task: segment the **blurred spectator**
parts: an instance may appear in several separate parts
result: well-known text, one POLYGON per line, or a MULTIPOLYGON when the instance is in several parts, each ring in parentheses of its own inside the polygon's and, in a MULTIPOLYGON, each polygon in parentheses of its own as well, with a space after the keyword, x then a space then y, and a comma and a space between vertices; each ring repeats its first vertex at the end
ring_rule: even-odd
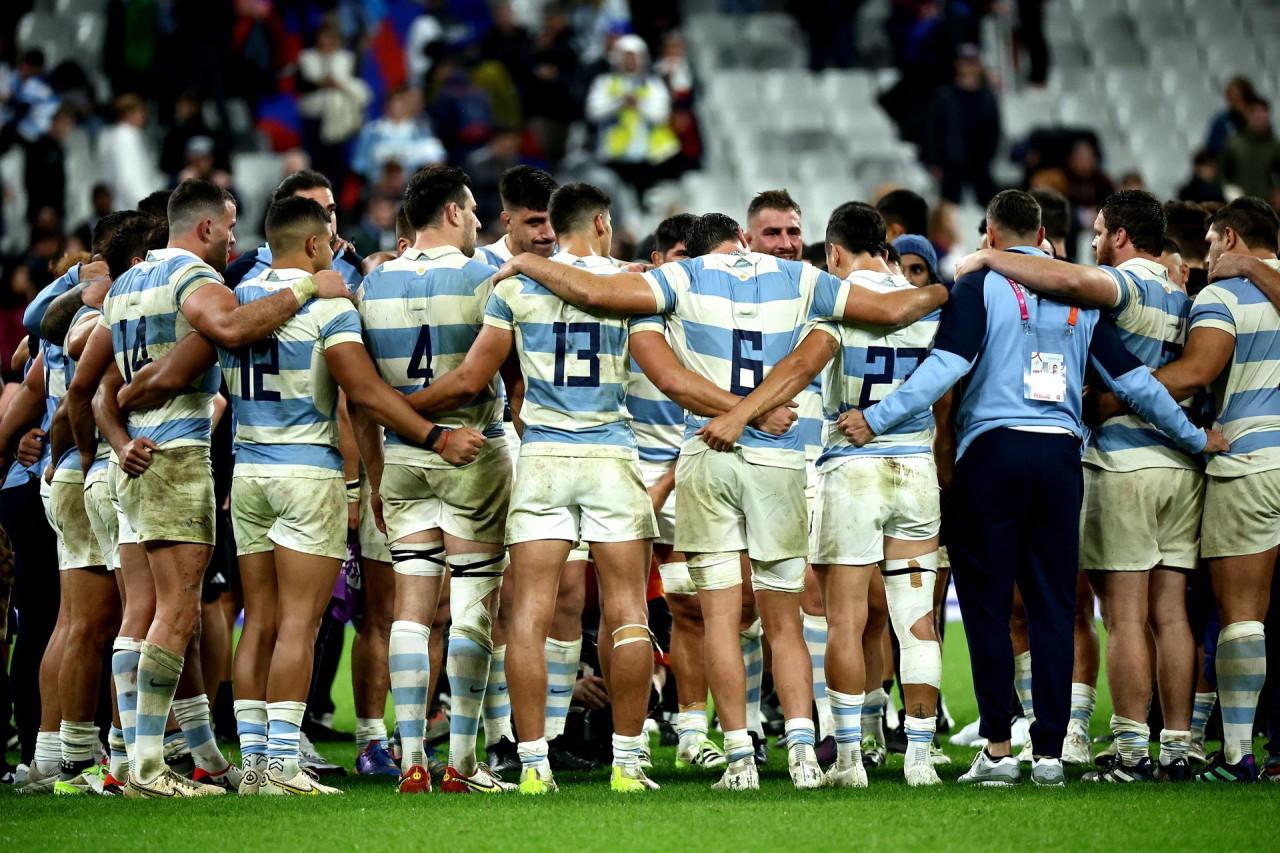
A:
POLYGON ((355 54, 342 46, 340 31, 334 24, 325 24, 318 29, 313 47, 302 52, 299 57, 297 83, 300 95, 299 110, 304 119, 304 135, 318 170, 330 178, 336 186, 341 186, 348 169, 349 144, 362 127, 365 108, 373 97, 369 87, 357 74, 355 54))
POLYGON ((499 186, 502 175, 510 168, 525 161, 521 156, 522 135, 515 131, 504 131, 495 135, 489 144, 471 154, 463 167, 472 180, 472 190, 477 202, 478 215, 483 226, 490 230, 502 231, 497 217, 502 209, 499 186))
POLYGON ((493 26, 480 43, 481 57, 503 63, 507 68, 511 77, 522 88, 530 71, 529 59, 532 49, 532 35, 517 22, 511 2, 499 2, 493 8, 493 26))
POLYGON ((850 68, 856 66, 857 54, 857 41, 856 26, 858 9, 866 0, 807 0, 793 5, 793 10, 799 25, 807 34, 809 42, 809 66, 814 72, 830 68, 850 68))
POLYGON ((366 257, 384 249, 396 245, 395 227, 398 197, 378 193, 371 197, 362 218, 355 228, 345 232, 345 236, 351 243, 359 255, 366 257))
POLYGON ((1136 171, 1129 171, 1122 174, 1119 179, 1117 190, 1146 190, 1145 183, 1140 173, 1136 171))
POLYGON ((985 207, 995 192, 990 167, 1001 139, 1001 117, 995 93, 987 81, 977 45, 965 45, 960 48, 955 64, 955 82, 942 85, 934 95, 931 109, 932 129, 928 135, 924 159, 941 183, 942 198, 959 204, 966 186, 972 187, 977 203, 985 207))
POLYGON ((610 36, 631 32, 631 15, 626 0, 569 0, 570 22, 578 55, 582 64, 589 65, 604 57, 610 36))
POLYGON ((693 108, 694 86, 693 72, 687 56, 685 39, 681 33, 672 31, 663 38, 661 53, 653 68, 667 86, 672 100, 670 124, 680 142, 682 163, 682 171, 687 168, 697 168, 701 161, 702 151, 702 142, 696 116, 693 108))
POLYGON ((637 36, 625 36, 617 40, 610 55, 613 71, 596 77, 588 92, 585 108, 586 116, 596 127, 598 156, 601 162, 613 169, 626 181, 634 186, 639 197, 663 175, 662 168, 680 152, 680 145, 670 125, 671 101, 665 83, 649 71, 647 47, 637 36))
MULTIPOLYGON (((156 2, 138 2, 134 0, 110 0, 107 9, 107 21, 104 45, 104 69, 112 84, 113 94, 118 96, 127 93, 156 94, 162 87, 156 73, 163 35, 160 4, 156 2)), ((203 4, 183 4, 194 6, 203 4)))
POLYGON ((79 242, 85 246, 92 246, 92 232, 100 218, 115 209, 114 199, 110 187, 105 183, 97 183, 91 189, 91 212, 90 217, 76 228, 74 233, 79 242))
POLYGON ((387 162, 393 160, 411 174, 423 166, 445 161, 445 149, 433 132, 430 122, 423 116, 421 95, 414 89, 402 89, 390 93, 386 100, 383 117, 364 125, 358 137, 351 161, 351 169, 371 181, 378 180, 387 162))
POLYGON ((884 194, 876 203, 876 208, 886 222, 886 241, 891 242, 903 234, 926 234, 929 226, 929 210, 927 202, 918 194, 908 189, 897 189, 884 194))
POLYGON ((19 344, 27 335, 22 320, 24 309, 37 292, 34 286, 27 266, 15 259, 7 259, 2 264, 3 270, 0 274, 0 360, 0 372, 7 381, 21 379, 21 373, 15 374, 11 369, 12 356, 19 344))
POLYGON ((529 74, 524 83, 524 111, 548 161, 555 165, 564 155, 569 125, 580 115, 580 104, 573 91, 573 80, 579 66, 578 57, 572 46, 568 18, 564 10, 556 3, 548 3, 543 10, 543 27, 538 35, 529 59, 529 74))
POLYGON ((1204 147, 1214 155, 1220 154, 1228 138, 1245 127, 1247 106, 1252 102, 1257 100, 1259 96, 1252 82, 1244 76, 1235 76, 1228 81, 1224 89, 1224 97, 1226 108, 1213 117, 1210 123, 1204 147))
POLYGON ((7 85, 0 86, 0 126, 13 125, 18 136, 26 143, 32 143, 49 131, 54 115, 59 107, 59 98, 44 78, 45 60, 43 51, 37 49, 24 52, 17 63, 15 74, 9 76, 7 85))
POLYGON ((1115 191, 1113 183, 1100 167, 1098 151, 1092 142, 1084 137, 1076 140, 1066 161, 1067 190, 1066 195, 1072 206, 1077 227, 1091 229, 1101 202, 1115 191))
POLYGON ((1224 202, 1225 198, 1220 183, 1216 156, 1205 147, 1195 152, 1192 162, 1192 173, 1190 179, 1181 188, 1178 193, 1178 199, 1185 201, 1197 202, 1210 201, 1224 202))
POLYGON ((1044 0, 1017 0, 1018 22, 1017 36, 1026 50, 1029 62, 1028 81, 1032 86, 1041 87, 1045 85, 1047 78, 1049 54, 1044 32, 1044 0))
POLYGON ((420 89, 424 87, 433 63, 433 46, 444 42, 445 29, 441 19, 444 15, 444 3, 436 0, 425 0, 423 12, 412 21, 405 36, 405 62, 410 85, 420 89))
POLYGON ((1280 185, 1280 143, 1272 129, 1269 104, 1265 99, 1257 98, 1248 104, 1245 109, 1246 125, 1226 140, 1220 156, 1219 167, 1224 185, 1237 188, 1242 194, 1271 200, 1273 190, 1280 185))
POLYGON ((495 131, 491 103, 485 90, 474 81, 462 57, 448 50, 441 50, 435 62, 427 89, 428 109, 436 132, 446 151, 451 164, 461 166, 469 154, 487 143, 495 131))
POLYGON ((214 165, 217 169, 230 170, 229 146, 223 134, 210 128, 203 118, 203 101, 195 90, 189 89, 181 93, 174 104, 173 125, 165 136, 161 151, 160 168, 175 184, 179 172, 187 165, 188 142, 197 137, 209 138, 214 144, 213 155, 214 165))
POLYGON ((138 95, 126 94, 117 98, 115 104, 116 122, 103 130, 98 141, 98 149, 100 173, 111 188, 114 197, 124 204, 130 204, 164 186, 165 182, 156 167, 157 158, 148 141, 144 129, 148 120, 148 107, 138 95))
POLYGON ((177 183, 193 178, 209 181, 231 191, 231 176, 229 172, 216 167, 215 156, 215 145, 212 138, 205 136, 196 136, 187 141, 186 153, 186 164, 177 177, 177 183))
POLYGON ((66 210, 66 159, 65 144, 67 137, 75 127, 74 110, 69 106, 58 107, 46 132, 25 147, 24 181, 26 192, 28 221, 34 223, 41 209, 49 208, 55 211, 60 221, 64 217, 66 210))
MULTIPOLYGON (((235 0, 231 37, 231 52, 234 59, 227 64, 227 87, 230 93, 244 98, 254 105, 261 96, 277 91, 278 86, 277 76, 293 57, 287 55, 289 36, 283 21, 270 0, 235 0)), ((190 4, 216 6, 220 4, 190 4)))

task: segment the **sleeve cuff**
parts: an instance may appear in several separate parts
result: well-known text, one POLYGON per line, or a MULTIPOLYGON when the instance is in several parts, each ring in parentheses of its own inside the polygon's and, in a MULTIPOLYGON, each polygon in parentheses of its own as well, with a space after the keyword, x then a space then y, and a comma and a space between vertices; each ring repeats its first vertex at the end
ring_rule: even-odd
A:
POLYGON ((1193 318, 1189 327, 1190 329, 1203 328, 1218 329, 1236 337, 1236 328, 1234 324, 1228 321, 1215 317, 1209 317, 1198 318, 1193 318))
POLYGON ((489 325, 507 331, 513 331, 514 327, 513 323, 502 318, 497 317, 491 314, 485 314, 483 320, 484 325, 489 325))
POLYGON ((641 275, 649 286, 655 301, 655 309, 658 314, 666 314, 670 309, 662 287, 650 273, 645 273, 641 275))

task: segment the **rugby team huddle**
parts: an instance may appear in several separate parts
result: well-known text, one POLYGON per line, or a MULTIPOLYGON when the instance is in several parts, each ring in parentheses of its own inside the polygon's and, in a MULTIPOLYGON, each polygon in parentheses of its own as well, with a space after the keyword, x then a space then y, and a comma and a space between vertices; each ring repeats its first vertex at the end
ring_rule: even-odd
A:
POLYGON ((223 280, 235 245, 236 202, 223 188, 189 179, 168 195, 166 216, 122 210, 98 222, 91 259, 69 269, 33 303, 38 326, 24 383, 0 421, 0 446, 19 448, 14 470, 34 478, 58 544, 62 607, 40 668, 41 725, 24 791, 157 797, 341 794, 308 770, 302 731, 317 633, 348 551, 348 518, 357 516, 368 610, 355 647, 358 772, 395 776, 398 792, 503 793, 548 794, 581 652, 583 580, 592 573, 599 600, 598 662, 612 712, 612 790, 654 791, 647 727, 657 657, 678 685, 677 766, 715 771, 715 789, 755 790, 767 751, 759 705, 767 644, 790 777, 796 788, 867 787, 867 768, 885 763, 885 674, 901 684, 906 783, 938 786, 942 611, 953 566, 986 743, 959 782, 1012 786, 1028 762, 1036 785, 1064 785, 1063 762, 1093 763, 1088 733, 1098 670, 1096 634, 1088 654, 1095 591, 1106 623, 1114 742, 1085 779, 1107 782, 1280 780, 1280 751, 1261 769, 1252 758, 1253 719, 1267 671, 1264 627, 1280 529, 1280 269, 1275 212, 1246 196, 1213 211, 1192 250, 1166 240, 1165 207, 1145 191, 1122 191, 1103 202, 1094 229, 1098 267, 1057 261, 1036 197, 1010 189, 989 204, 980 252, 960 260, 951 289, 940 282, 934 248, 868 204, 850 201, 831 214, 819 252, 801 261, 801 209, 783 189, 758 195, 743 227, 726 214, 677 215, 658 226, 651 258, 614 260, 609 195, 520 165, 502 178, 502 211, 478 211, 466 174, 432 165, 408 181, 397 226, 398 250, 360 259, 339 239, 330 184, 314 171, 291 174, 275 192, 252 268, 232 288, 223 280), (218 531, 210 437, 222 417, 234 424, 234 458, 229 503, 245 612, 233 666, 239 766, 218 749, 199 672, 200 591, 218 531), (1205 682, 1189 608, 1211 589, 1217 612, 1216 690, 1205 682), (448 681, 448 766, 433 768, 424 736, 441 669, 448 681), (103 763, 95 717, 104 654, 110 658, 113 721, 103 763), (1223 751, 1205 756, 1204 725, 1216 701, 1222 705, 1223 751), (1031 733, 1021 757, 1009 742, 1015 691, 1031 733), (669 638, 650 632, 650 601, 661 596, 673 617, 669 638), (1146 710, 1157 689, 1164 723, 1153 764, 1146 710), (1185 285, 1193 249, 1212 280, 1196 296, 1185 285), (480 217, 500 216, 506 236, 480 248, 480 217), (192 760, 187 774, 170 759, 179 741, 192 760), (396 723, 394 737, 382 723, 389 689, 396 723), (724 745, 710 737, 708 690, 724 745))

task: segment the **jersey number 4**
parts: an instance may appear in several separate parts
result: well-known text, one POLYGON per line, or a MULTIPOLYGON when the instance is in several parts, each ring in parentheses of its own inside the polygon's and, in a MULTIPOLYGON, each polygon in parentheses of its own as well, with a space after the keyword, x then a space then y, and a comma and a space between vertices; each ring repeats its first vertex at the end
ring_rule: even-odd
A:
POLYGON ((266 376, 278 376, 280 371, 279 342, 274 338, 260 341, 243 349, 240 356, 240 399, 264 402, 280 402, 280 392, 264 389, 264 380, 266 376))
POLYGON ((868 369, 864 372, 858 405, 858 409, 864 409, 877 401, 872 399, 872 390, 875 385, 894 385, 897 380, 896 373, 896 362, 904 359, 915 362, 901 378, 904 382, 915 370, 928 354, 928 350, 923 348, 897 348, 872 346, 867 348, 865 365, 868 369), (876 372, 871 370, 877 363, 882 363, 882 369, 876 372))
POLYGON ((432 355, 432 345, 429 325, 425 324, 421 326, 407 370, 407 377, 411 379, 420 379, 425 386, 432 381, 433 375, 431 367, 432 355))
POLYGON ((555 340, 555 354, 554 385, 561 387, 600 387, 600 371, 599 354, 601 342, 601 333, 600 324, 585 322, 555 322, 552 327, 555 340), (589 368, 588 375, 566 375, 566 358, 571 351, 578 360, 588 363, 589 368), (577 346, 570 343, 570 335, 577 336, 586 335, 586 346, 577 346))
POLYGON ((152 361, 148 354, 147 343, 147 318, 143 316, 134 321, 132 332, 130 328, 130 321, 124 320, 117 323, 117 327, 121 349, 124 356, 122 360, 125 382, 132 382, 132 374, 152 361))

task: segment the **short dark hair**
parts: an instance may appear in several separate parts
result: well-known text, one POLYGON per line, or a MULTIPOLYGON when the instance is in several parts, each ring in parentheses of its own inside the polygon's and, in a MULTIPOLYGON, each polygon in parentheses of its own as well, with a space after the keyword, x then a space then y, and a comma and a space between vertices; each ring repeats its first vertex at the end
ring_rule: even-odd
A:
POLYGON ((1160 255, 1178 254, 1181 258, 1182 252, 1178 243, 1172 239, 1166 237, 1163 241, 1160 255))
POLYGON ((1165 203, 1164 210, 1166 217, 1166 236, 1178 244, 1180 255, 1190 263, 1202 264, 1208 251, 1205 240, 1209 217, 1201 204, 1189 201, 1170 201, 1165 203))
POLYGON ((876 208, 868 204, 854 201, 842 204, 832 213, 827 225, 825 239, 827 244, 835 244, 855 254, 878 254, 886 242, 886 226, 884 218, 876 208))
POLYGON ((274 246, 273 253, 283 253, 297 247, 296 243, 314 235, 325 235, 331 220, 325 209, 312 199, 300 196, 288 195, 272 203, 267 211, 264 228, 268 245, 274 246))
POLYGON ((122 210, 108 212, 98 219, 92 230, 91 251, 96 254, 102 254, 106 245, 119 227, 131 218, 140 215, 138 210, 122 210))
POLYGON ((989 227, 998 231, 1003 231, 1013 236, 1024 237, 1035 235, 1041 226, 1041 212, 1039 204, 1031 194, 1022 190, 1010 189, 998 193, 989 203, 986 209, 986 219, 989 227))
POLYGON ((298 193, 322 188, 332 190, 332 184, 326 176, 315 170, 305 169, 290 174, 282 180, 273 193, 271 201, 273 203, 287 197, 291 197, 298 193))
POLYGON ((826 248, 824 243, 818 242, 803 245, 801 256, 802 260, 821 270, 826 271, 827 267, 826 248))
POLYGON ((748 206, 747 215, 748 220, 752 219, 762 210, 794 211, 797 215, 802 213, 801 208, 785 188, 762 191, 753 198, 748 206))
POLYGON ((1046 236, 1053 240, 1064 240, 1068 237, 1070 229, 1071 209, 1069 201, 1061 193, 1050 189, 1043 188, 1030 190, 1030 194, 1041 207, 1041 222, 1046 232, 1046 236))
POLYGON ((897 224, 904 228, 906 233, 923 235, 928 233, 929 208, 925 199, 915 192, 905 189, 899 189, 887 193, 875 205, 887 224, 897 224))
POLYGON ((405 239, 411 242, 415 239, 415 232, 409 221, 405 205, 401 204, 397 211, 395 225, 396 236, 397 240, 401 239, 405 239))
POLYGON ((158 190, 139 200, 136 207, 139 212, 159 218, 168 218, 168 204, 173 191, 169 190, 158 190))
POLYGON ((885 243, 881 248, 887 256, 888 263, 901 267, 902 259, 900 252, 892 243, 885 243))
POLYGON ((447 205, 451 203, 464 205, 466 192, 472 185, 469 176, 459 168, 445 165, 433 165, 420 170, 411 177, 404 193, 404 206, 408 220, 415 232, 438 223, 447 205))
POLYGON ((108 265, 110 276, 116 280, 130 268, 132 259, 136 257, 145 258, 148 251, 165 247, 168 242, 169 230, 168 221, 132 211, 127 219, 121 223, 107 243, 102 254, 108 265))
POLYGON ((1100 210, 1106 229, 1113 233, 1122 228, 1126 231, 1130 243, 1139 251, 1154 255, 1160 254, 1167 224, 1167 220, 1162 203, 1155 195, 1144 190, 1122 190, 1112 194, 1104 200, 1100 210))
POLYGON ((1193 166, 1201 166, 1217 162, 1217 156, 1211 151, 1206 148, 1200 148, 1195 151, 1192 160, 1193 166))
POLYGON ((1228 228, 1232 229, 1249 249, 1269 251, 1274 254, 1278 252, 1278 233, 1280 233, 1280 218, 1272 207, 1264 200, 1253 196, 1243 196, 1225 205, 1215 213, 1209 226, 1221 234, 1223 229, 1228 228))
POLYGON ((654 234, 654 250, 664 255, 680 242, 685 242, 687 250, 689 232, 698 217, 689 213, 679 213, 664 219, 656 228, 654 234))
POLYGON ((568 234, 583 229, 598 215, 608 211, 612 202, 608 194, 600 188, 586 183, 576 182, 561 185, 550 197, 548 210, 553 231, 558 235, 568 234))
POLYGON ((686 243, 686 247, 691 257, 696 257, 708 254, 713 249, 728 241, 736 239, 741 227, 739 223, 731 217, 722 213, 712 212, 698 217, 690 228, 686 243))
POLYGON ((556 181, 547 171, 526 165, 517 165, 506 170, 500 179, 499 194, 504 210, 510 211, 518 209, 541 211, 548 210, 551 196, 558 186, 556 181))
POLYGON ((220 214, 227 204, 235 205, 235 199, 229 191, 209 181, 198 179, 187 179, 177 186, 169 198, 167 208, 167 217, 171 231, 185 231, 205 216, 216 212, 220 214))

